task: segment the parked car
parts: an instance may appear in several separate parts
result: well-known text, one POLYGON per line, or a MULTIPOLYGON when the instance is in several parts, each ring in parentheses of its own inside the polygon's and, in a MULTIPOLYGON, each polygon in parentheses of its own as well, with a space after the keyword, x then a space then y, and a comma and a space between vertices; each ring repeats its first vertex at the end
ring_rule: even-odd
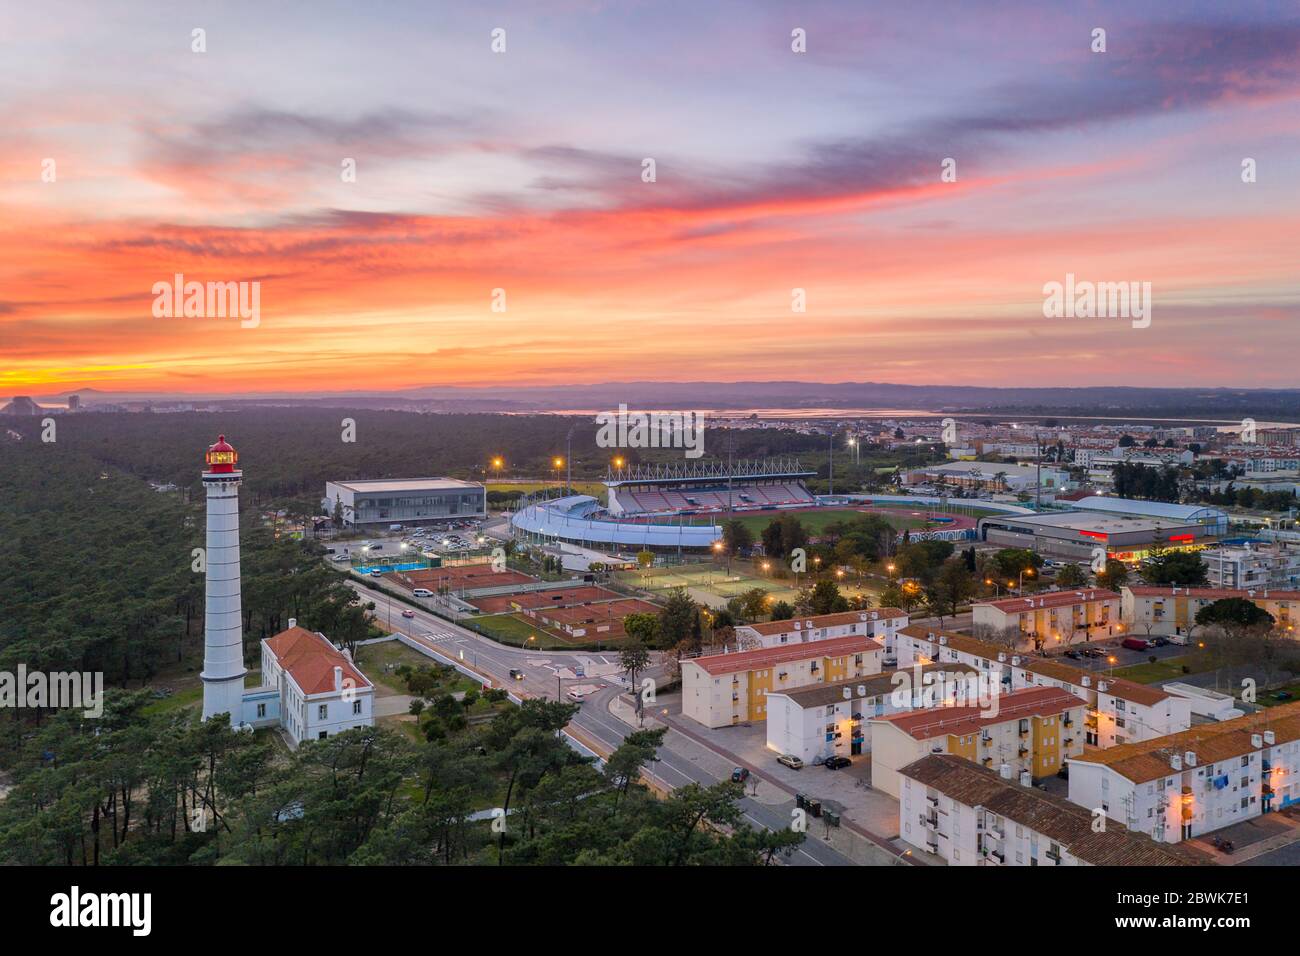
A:
POLYGON ((843 756, 835 755, 826 758, 824 765, 827 769, 836 770, 850 766, 853 762, 848 758, 843 756))
POLYGON ((737 767, 732 770, 731 777, 732 782, 741 783, 746 782, 750 775, 750 771, 746 768, 742 767, 737 767))
POLYGON ((1152 644, 1146 640, 1141 638, 1134 638, 1130 637, 1125 639, 1121 642, 1121 646, 1127 649, 1138 651, 1147 650, 1152 644))
POLYGON ((777 762, 792 769, 799 770, 804 766, 803 761, 796 756, 789 754, 782 754, 777 758, 777 762))
POLYGON ((414 610, 408 609, 404 609, 401 613, 402 618, 414 618, 415 614, 414 610))
POLYGON ((1157 636, 1151 640, 1151 645, 1155 647, 1161 647, 1168 646, 1172 643, 1167 637, 1161 636, 1157 636))
POLYGON ((1075 650, 1067 650, 1064 654, 1065 657, 1076 660, 1081 660, 1083 655, 1079 651, 1075 650))

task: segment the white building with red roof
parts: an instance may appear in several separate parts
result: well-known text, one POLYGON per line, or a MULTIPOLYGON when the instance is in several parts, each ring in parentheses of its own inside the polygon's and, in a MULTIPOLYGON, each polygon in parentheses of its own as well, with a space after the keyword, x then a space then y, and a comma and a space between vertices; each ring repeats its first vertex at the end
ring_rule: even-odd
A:
POLYGON ((290 619, 288 629, 262 642, 262 687, 245 693, 245 720, 254 726, 273 725, 277 720, 295 747, 306 740, 325 739, 347 730, 374 725, 374 690, 372 682, 357 668, 346 651, 340 651, 322 634, 297 626, 296 619, 290 619))

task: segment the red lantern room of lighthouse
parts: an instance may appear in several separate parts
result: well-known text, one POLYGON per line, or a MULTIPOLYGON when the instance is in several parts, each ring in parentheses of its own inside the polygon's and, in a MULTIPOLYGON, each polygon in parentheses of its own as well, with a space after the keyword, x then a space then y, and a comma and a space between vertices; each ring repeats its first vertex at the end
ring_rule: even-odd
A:
POLYGON ((228 480, 232 478, 238 478, 240 473, 237 467, 238 461, 238 454, 232 446, 226 442, 224 434, 218 436, 218 441, 210 446, 205 456, 205 462, 208 468, 204 473, 205 479, 220 480, 224 477, 228 480))

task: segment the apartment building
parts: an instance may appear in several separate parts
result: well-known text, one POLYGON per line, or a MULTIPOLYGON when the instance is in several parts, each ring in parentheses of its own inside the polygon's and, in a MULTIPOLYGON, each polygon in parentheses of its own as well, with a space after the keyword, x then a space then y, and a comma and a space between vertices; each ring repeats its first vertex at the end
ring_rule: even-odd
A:
POLYGON ((1117 823, 1110 823, 1103 832, 1094 832, 1091 812, 1065 799, 1017 782, 1008 766, 997 773, 950 754, 930 754, 900 770, 899 833, 903 842, 959 866, 1166 866, 1195 865, 1208 862, 1191 851, 1165 845, 1117 823))
POLYGON ((1036 637, 1045 643, 1054 642, 1068 643, 1101 639, 1119 633, 1120 623, 1121 595, 1112 590, 1090 589, 1040 593, 1021 598, 1013 598, 974 604, 972 621, 976 627, 986 627, 998 633, 1016 630, 1028 641, 1036 637))
POLYGON ((938 707, 871 719, 870 725, 872 760, 872 787, 898 798, 900 790, 899 770, 929 753, 950 753, 987 767, 1007 765, 1014 774, 1028 773, 1032 780, 1056 774, 1066 758, 1083 753, 1083 724, 1087 704, 1081 699, 1056 688, 1032 688, 996 696, 989 706, 938 707))
POLYGON ((1279 627, 1292 629, 1300 615, 1300 590, 1205 588, 1185 588, 1165 586, 1135 586, 1122 587, 1121 612, 1125 625, 1132 634, 1139 636, 1165 635, 1176 643, 1185 643, 1197 632, 1196 615, 1201 609, 1225 598, 1243 598, 1251 601, 1271 615, 1279 627))
POLYGON ((884 645, 867 637, 854 636, 695 658, 682 661, 682 713, 707 727, 718 727, 767 718, 767 694, 817 684, 828 683, 880 673, 884 645))
POLYGON ((834 755, 853 757, 871 749, 865 723, 873 718, 921 708, 936 701, 953 705, 968 675, 976 675, 974 669, 964 664, 931 665, 910 670, 888 671, 869 677, 782 691, 772 691, 767 696, 767 748, 778 753, 795 755, 809 765, 834 755))
POLYGON ((1203 551, 1200 556, 1207 569, 1207 585, 1212 588, 1255 590, 1273 589, 1290 590, 1300 589, 1300 547, 1281 542, 1273 544, 1249 544, 1203 551))
POLYGON ((1222 722, 1202 724, 1184 732, 1069 758, 1069 799, 1084 808, 1100 808, 1109 818, 1162 842, 1176 843, 1300 802, 1300 705, 1300 701, 1222 722))
POLYGON ((1025 657, 1014 664, 1012 670, 1012 686, 1017 689, 1028 687, 1056 687, 1084 698, 1089 708, 1085 726, 1085 744, 1104 749, 1126 743, 1147 740, 1186 730, 1191 724, 1191 700, 1161 688, 1074 667, 1056 661, 1025 657))
POLYGON ((887 607, 863 611, 853 611, 738 626, 736 630, 737 642, 742 649, 765 648, 848 636, 866 636, 880 642, 885 650, 885 657, 894 653, 894 636, 898 628, 908 626, 908 615, 900 609, 887 607))
POLYGON ((1188 729, 1191 722, 1191 703, 1187 698, 1159 688, 1069 665, 1056 658, 1045 658, 1008 650, 1001 646, 964 635, 912 625, 898 632, 899 667, 917 663, 966 664, 1000 684, 1006 692, 1035 687, 1055 687, 1085 700, 1089 709, 1085 724, 1085 744, 1104 748, 1127 742, 1144 740, 1188 729))

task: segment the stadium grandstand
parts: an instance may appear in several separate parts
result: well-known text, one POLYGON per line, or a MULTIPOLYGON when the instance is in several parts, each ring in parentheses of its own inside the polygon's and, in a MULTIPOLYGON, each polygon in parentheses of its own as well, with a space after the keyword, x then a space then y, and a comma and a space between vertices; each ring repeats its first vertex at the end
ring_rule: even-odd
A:
POLYGON ((629 466, 610 472, 605 481, 608 492, 608 513, 613 516, 690 515, 694 514, 814 506, 817 502, 804 485, 805 479, 814 477, 816 473, 802 469, 796 459, 740 461, 730 466, 723 462, 695 462, 671 465, 662 464, 629 466))
POLYGON ((589 495, 572 495, 546 500, 525 500, 511 519, 514 532, 523 539, 544 544, 562 541, 609 552, 708 550, 722 536, 720 522, 729 511, 739 512, 814 507, 819 503, 803 483, 816 473, 802 469, 796 459, 741 461, 730 466, 723 462, 693 462, 677 465, 643 465, 611 471, 606 480, 608 506, 589 495), (693 523, 698 515, 708 516, 708 524, 693 523))

